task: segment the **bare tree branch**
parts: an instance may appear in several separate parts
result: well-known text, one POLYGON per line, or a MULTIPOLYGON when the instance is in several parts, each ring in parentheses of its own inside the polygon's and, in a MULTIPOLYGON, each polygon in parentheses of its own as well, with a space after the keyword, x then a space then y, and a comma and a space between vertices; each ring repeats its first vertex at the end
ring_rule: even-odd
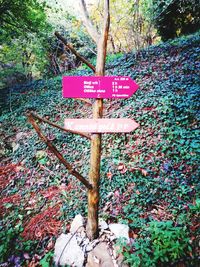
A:
POLYGON ((100 36, 92 21, 90 19, 86 5, 85 0, 80 0, 80 8, 81 6, 83 17, 85 27, 86 25, 87 30, 91 37, 95 42, 97 44, 100 37, 100 36))
POLYGON ((73 46, 68 43, 66 39, 57 32, 55 32, 55 36, 65 44, 68 49, 70 49, 71 52, 84 63, 91 69, 93 70, 94 73, 95 71, 95 67, 87 60, 76 51, 73 47, 73 46))
POLYGON ((73 134, 77 134, 83 137, 85 137, 89 139, 90 141, 91 139, 91 138, 89 134, 75 131, 67 129, 64 128, 44 118, 43 118, 36 114, 32 112, 30 112, 30 114, 33 118, 37 119, 41 122, 44 122, 52 126, 61 130, 65 132, 69 132, 73 134))
POLYGON ((59 160, 68 170, 70 174, 74 176, 85 185, 87 189, 91 190, 92 189, 92 185, 79 173, 75 170, 71 164, 66 161, 62 155, 57 149, 47 138, 42 132, 40 128, 36 122, 31 114, 29 113, 27 116, 29 121, 32 125, 36 131, 38 135, 41 139, 48 147, 51 151, 59 160))

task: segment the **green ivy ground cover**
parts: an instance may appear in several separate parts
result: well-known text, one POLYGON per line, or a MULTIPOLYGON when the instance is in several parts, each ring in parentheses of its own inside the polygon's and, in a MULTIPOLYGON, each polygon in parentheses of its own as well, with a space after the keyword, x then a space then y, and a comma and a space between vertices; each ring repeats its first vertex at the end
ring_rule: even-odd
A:
MULTIPOLYGON (((185 266, 198 266, 199 254, 199 225, 198 218, 200 210, 199 181, 199 154, 200 150, 199 127, 199 69, 200 36, 196 34, 143 50, 135 54, 122 55, 112 62, 113 68, 107 69, 107 75, 124 75, 132 77, 139 84, 140 88, 130 99, 120 100, 105 100, 104 118, 133 118, 141 125, 135 132, 128 134, 103 135, 103 143, 101 173, 101 195, 100 216, 109 222, 122 222, 128 224, 131 230, 130 234, 132 242, 128 247, 121 239, 119 243, 126 260, 131 266, 176 266, 181 263, 185 266)), ((83 186, 76 181, 55 158, 38 138, 28 121, 25 114, 26 110, 33 110, 52 121, 62 125, 64 118, 91 118, 92 114, 90 106, 72 99, 62 99, 61 77, 57 78, 41 81, 11 90, 10 95, 0 118, 1 153, 2 165, 17 164, 13 173, 4 178, 9 182, 1 184, 1 206, 3 210, 0 239, 0 261, 8 266, 22 266, 34 261, 44 263, 51 253, 52 248, 49 244, 54 242, 56 237, 48 233, 32 240, 23 237, 24 229, 34 216, 59 203, 61 212, 56 218, 61 223, 59 232, 66 232, 68 226, 75 214, 80 213, 86 216, 87 212, 87 199, 83 186), (67 185, 67 190, 61 190, 59 195, 54 198, 43 193, 53 188, 61 188, 67 185), (11 196, 17 196, 19 201, 13 201, 11 196), (36 201, 29 201, 35 197, 36 201)), ((87 140, 78 136, 61 132, 44 124, 42 128, 48 137, 74 166, 87 178, 89 169, 90 144, 87 140)), ((93 75, 88 69, 80 69, 66 75, 93 75)))

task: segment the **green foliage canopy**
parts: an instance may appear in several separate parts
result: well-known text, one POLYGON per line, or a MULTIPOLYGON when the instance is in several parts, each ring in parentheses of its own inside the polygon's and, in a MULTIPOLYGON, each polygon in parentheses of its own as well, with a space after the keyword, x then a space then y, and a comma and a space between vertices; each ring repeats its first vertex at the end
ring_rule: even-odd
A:
POLYGON ((160 0, 153 0, 152 3, 153 12, 152 12, 155 25, 159 33, 164 41, 170 39, 172 39, 180 35, 192 33, 198 30, 200 26, 200 8, 199 10, 200 0, 166 0, 168 1, 160 0))
POLYGON ((45 3, 40 3, 36 0, 27 0, 23 1, 17 0, 9 1, 11 0, 0 0, 0 20, 1 28, 0 32, 2 37, 1 36, 0 42, 5 42, 7 38, 13 39, 25 33, 30 32, 38 32, 43 30, 47 28, 46 15, 45 11, 46 5, 45 3))
POLYGON ((45 2, 34 0, 27 0, 23 1, 17 0, 9 1, 11 0, 0 0, 0 22, 1 26, 0 33, 0 68, 1 72, 0 76, 1 80, 0 84, 0 88, 4 88, 13 84, 20 83, 30 80, 34 77, 39 78, 41 73, 43 73, 47 64, 47 57, 48 57, 46 49, 47 43, 47 37, 51 31, 51 27, 47 19, 47 15, 48 7, 45 2))

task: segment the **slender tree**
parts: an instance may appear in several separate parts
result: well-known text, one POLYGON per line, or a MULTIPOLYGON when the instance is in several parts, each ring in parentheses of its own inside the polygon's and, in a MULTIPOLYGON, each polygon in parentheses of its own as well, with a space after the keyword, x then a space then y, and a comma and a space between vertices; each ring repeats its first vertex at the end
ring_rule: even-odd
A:
MULTIPOLYGON (((91 135, 91 151, 90 164, 89 181, 92 186, 92 189, 88 190, 88 210, 87 233, 88 236, 91 240, 98 237, 98 213, 100 196, 99 192, 100 176, 100 171, 101 149, 101 134, 95 133, 91 135)), ((83 12, 83 20, 88 32, 97 45, 97 59, 95 75, 98 76, 104 76, 105 72, 105 63, 106 57, 108 36, 110 23, 109 0, 104 0, 104 7, 103 26, 100 34, 98 31, 97 31, 89 16, 87 8, 84 0, 80 0, 80 4, 83 12)), ((103 114, 103 99, 96 99, 93 105, 93 118, 95 119, 102 118, 103 114)))

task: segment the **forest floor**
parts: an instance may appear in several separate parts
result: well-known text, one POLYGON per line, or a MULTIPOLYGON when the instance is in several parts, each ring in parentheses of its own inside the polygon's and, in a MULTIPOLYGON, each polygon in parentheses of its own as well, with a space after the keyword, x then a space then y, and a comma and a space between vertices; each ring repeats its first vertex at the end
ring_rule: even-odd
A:
MULTIPOLYGON (((130 134, 104 134, 102 144, 100 217, 108 222, 120 222, 130 225, 130 238, 134 241, 129 245, 120 243, 123 249, 124 256, 131 266, 199 266, 200 255, 199 240, 200 192, 199 188, 200 166, 199 157, 200 147, 199 130, 200 106, 199 99, 200 39, 199 35, 192 35, 154 46, 140 52, 121 56, 110 63, 114 66, 106 71, 106 75, 129 76, 141 86, 130 99, 104 100, 104 118, 132 118, 141 126, 130 134)), ((40 140, 26 117, 26 112, 31 110, 43 117, 62 126, 65 118, 91 118, 92 114, 91 106, 78 100, 62 98, 61 77, 42 80, 16 88, 11 91, 0 117, 0 148, 1 163, 0 172, 0 211, 2 219, 0 227, 0 266, 52 266, 52 258, 55 241, 59 234, 68 232, 70 223, 77 213, 87 216, 87 195, 84 187, 72 176, 66 170, 40 140)), ((60 131, 45 124, 40 126, 52 142, 84 177, 88 178, 90 147, 90 143, 86 138, 60 131)), ((65 75, 92 75, 89 69, 82 68, 65 75)))

